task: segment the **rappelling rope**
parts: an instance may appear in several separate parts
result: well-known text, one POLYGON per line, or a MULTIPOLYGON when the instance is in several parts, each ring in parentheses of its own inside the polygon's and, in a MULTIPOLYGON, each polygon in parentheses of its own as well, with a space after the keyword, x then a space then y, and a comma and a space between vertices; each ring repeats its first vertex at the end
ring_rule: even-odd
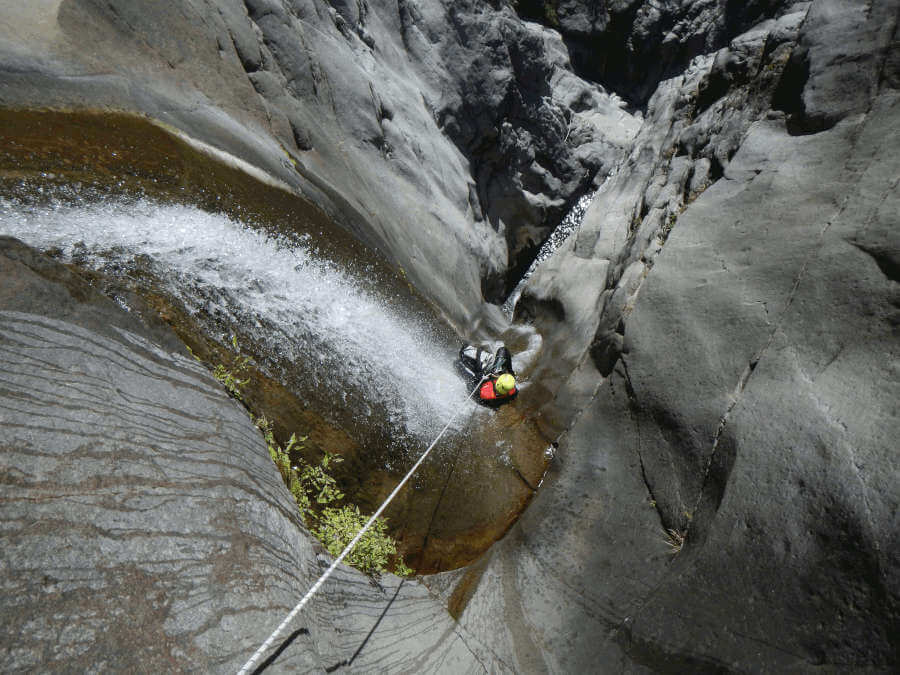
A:
MULTIPOLYGON (((405 484, 409 480, 462 410, 461 406, 414 465, 387 498, 329 567, 319 578, 282 622, 243 666, 238 672, 238 675, 247 675, 259 660, 289 624, 330 576, 341 562, 345 558, 405 484)), ((478 391, 481 385, 488 377, 484 376, 468 396, 466 402, 478 391)))

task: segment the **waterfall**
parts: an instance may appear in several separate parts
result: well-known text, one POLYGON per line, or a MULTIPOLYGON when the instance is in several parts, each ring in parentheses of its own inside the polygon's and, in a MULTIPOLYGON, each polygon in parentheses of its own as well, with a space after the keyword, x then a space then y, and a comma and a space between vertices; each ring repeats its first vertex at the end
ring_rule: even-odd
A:
POLYGON ((327 409, 342 408, 361 425, 389 423, 391 432, 427 439, 465 402, 466 390, 452 367, 455 347, 425 318, 405 309, 401 298, 382 298, 374 282, 318 254, 310 237, 267 234, 224 215, 209 213, 192 206, 159 204, 145 198, 77 204, 54 202, 39 207, 0 197, 0 232, 20 239, 37 249, 52 250, 63 260, 103 272, 148 268, 169 295, 177 299, 223 342, 229 341, 228 326, 237 327, 274 357, 263 367, 285 362, 301 373, 305 391, 298 392, 301 398, 314 397, 327 409))
POLYGON ((523 290, 526 283, 540 263, 549 258, 552 253, 557 250, 576 229, 580 224, 588 207, 596 194, 595 191, 581 197, 574 205, 540 248, 535 258, 502 306, 503 310, 508 317, 512 317, 516 304, 523 290))

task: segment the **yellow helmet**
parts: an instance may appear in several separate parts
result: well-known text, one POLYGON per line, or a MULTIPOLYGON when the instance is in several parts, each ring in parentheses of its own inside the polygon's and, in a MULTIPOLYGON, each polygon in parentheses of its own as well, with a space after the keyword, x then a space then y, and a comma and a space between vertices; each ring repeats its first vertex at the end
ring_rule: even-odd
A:
POLYGON ((511 374, 507 373, 499 376, 495 383, 495 389, 498 394, 505 395, 516 387, 516 382, 514 377, 511 374))

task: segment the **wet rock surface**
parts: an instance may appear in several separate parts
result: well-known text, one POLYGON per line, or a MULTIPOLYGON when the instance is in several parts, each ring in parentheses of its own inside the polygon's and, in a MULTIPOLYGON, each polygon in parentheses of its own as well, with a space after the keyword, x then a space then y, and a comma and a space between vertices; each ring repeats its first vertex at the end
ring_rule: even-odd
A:
MULTIPOLYGON (((561 33, 516 23, 510 9, 487 3, 399 3, 376 9, 364 3, 219 3, 221 20, 183 21, 175 13, 138 15, 131 4, 59 3, 58 22, 28 23, 28 35, 54 48, 40 57, 4 32, 3 99, 22 105, 93 103, 143 110, 251 161, 321 200, 363 240, 381 249, 457 322, 476 318, 472 306, 503 293, 506 273, 559 205, 598 175, 609 173, 578 232, 530 278, 515 314, 541 335, 540 357, 522 405, 539 407, 539 425, 560 443, 549 473, 527 512, 489 552, 471 566, 427 580, 454 623, 413 583, 380 594, 351 574, 320 602, 322 624, 281 655, 305 668, 381 668, 393 648, 353 622, 358 613, 381 625, 427 627, 401 644, 396 671, 455 672, 484 667, 500 672, 669 672, 896 670, 898 662, 898 410, 898 87, 897 2, 695 2, 519 3, 519 14, 558 27, 561 33), (74 26, 94 31, 115 74, 71 51, 74 26), (639 131, 612 95, 554 65, 567 44, 577 71, 642 108, 639 131), (558 148, 563 121, 577 135, 577 149, 558 148), (275 159, 282 142, 301 171, 275 159), (399 603, 428 618, 408 620, 399 603), (345 68, 351 51, 364 68, 345 68)), ((313 566, 313 552, 300 546, 295 571, 313 566)))
POLYGON ((325 3, 320 0, 179 2, 150 7, 134 0, 46 2, 38 22, 22 8, 5 8, 0 16, 0 90, 6 106, 124 109, 144 113, 253 164, 310 197, 362 241, 404 269, 416 286, 464 328, 482 314, 482 293, 493 302, 501 302, 571 201, 587 188, 596 174, 606 174, 637 126, 616 97, 574 75, 557 33, 520 22, 510 7, 474 2, 325 3))
MULTIPOLYGON (((302 248, 354 275, 380 299, 380 309, 401 309, 447 343, 446 370, 456 350, 456 338, 405 279, 344 232, 309 202, 210 158, 157 125, 130 114, 0 111, 0 161, 7 167, 0 178, 0 230, 19 227, 18 220, 29 220, 20 237, 59 227, 41 219, 49 212, 62 209, 64 221, 105 203, 120 205, 85 220, 46 249, 52 258, 66 262, 91 285, 134 315, 169 325, 200 362, 233 368, 237 355, 230 341, 234 335, 243 354, 253 359, 241 399, 254 414, 269 419, 282 446, 294 432, 305 437, 293 457, 316 466, 328 451, 344 460, 332 470, 347 500, 368 513, 375 512, 431 437, 423 440, 392 420, 384 397, 376 401, 371 370, 363 386, 343 387, 335 398, 317 377, 330 370, 309 345, 317 334, 309 331, 299 337, 271 312, 248 320, 241 298, 229 293, 229 288, 266 288, 260 278, 273 264, 271 257, 238 283, 217 278, 204 288, 170 265, 178 250, 200 245, 187 232, 203 224, 165 230, 180 245, 163 255, 158 250, 141 253, 130 235, 99 248, 92 243, 100 230, 109 230, 117 217, 137 216, 128 227, 138 226, 141 219, 152 224, 146 233, 191 218, 189 211, 176 211, 158 219, 151 205, 196 204, 208 212, 226 215, 248 229, 305 243, 302 248)), ((470 404, 458 430, 445 437, 439 452, 418 471, 414 489, 403 491, 385 513, 391 535, 398 540, 402 554, 421 574, 452 569, 473 561, 506 531, 530 499, 546 465, 546 441, 536 432, 531 417, 508 410, 498 415, 470 404)), ((192 260, 199 267, 215 266, 225 273, 238 262, 221 258, 225 247, 220 231, 217 245, 192 260)), ((451 371, 449 386, 465 398, 464 383, 451 371)), ((288 320, 305 310, 290 302, 288 320)), ((447 420, 435 414, 433 434, 447 420)), ((267 291, 282 293, 287 289, 277 283, 267 291)), ((390 346, 396 347, 402 335, 390 335, 390 346)), ((385 385, 395 384, 399 377, 395 371, 385 385)), ((299 272, 293 267, 283 283, 299 272)), ((377 322, 378 313, 363 318, 377 322)))
MULTIPOLYGON (((235 672, 291 608, 328 562, 298 520, 297 510, 254 427, 243 411, 161 326, 145 326, 66 269, 9 238, 0 239, 0 405, 2 482, 0 567, 4 578, 1 662, 4 670, 186 672, 235 672)), ((268 672, 318 672, 341 665, 352 672, 453 668, 456 673, 482 670, 446 611, 419 584, 386 575, 378 584, 346 567, 332 578, 334 592, 318 596, 284 637, 288 646, 268 672)))

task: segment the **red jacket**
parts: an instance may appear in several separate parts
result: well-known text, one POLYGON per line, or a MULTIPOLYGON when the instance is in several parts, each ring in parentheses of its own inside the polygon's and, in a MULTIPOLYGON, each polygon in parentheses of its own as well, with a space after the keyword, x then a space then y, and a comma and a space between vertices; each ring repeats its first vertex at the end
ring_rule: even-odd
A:
POLYGON ((489 379, 481 385, 479 392, 479 397, 482 402, 489 403, 502 403, 515 397, 518 389, 514 388, 504 395, 499 394, 494 387, 495 379, 489 379))

